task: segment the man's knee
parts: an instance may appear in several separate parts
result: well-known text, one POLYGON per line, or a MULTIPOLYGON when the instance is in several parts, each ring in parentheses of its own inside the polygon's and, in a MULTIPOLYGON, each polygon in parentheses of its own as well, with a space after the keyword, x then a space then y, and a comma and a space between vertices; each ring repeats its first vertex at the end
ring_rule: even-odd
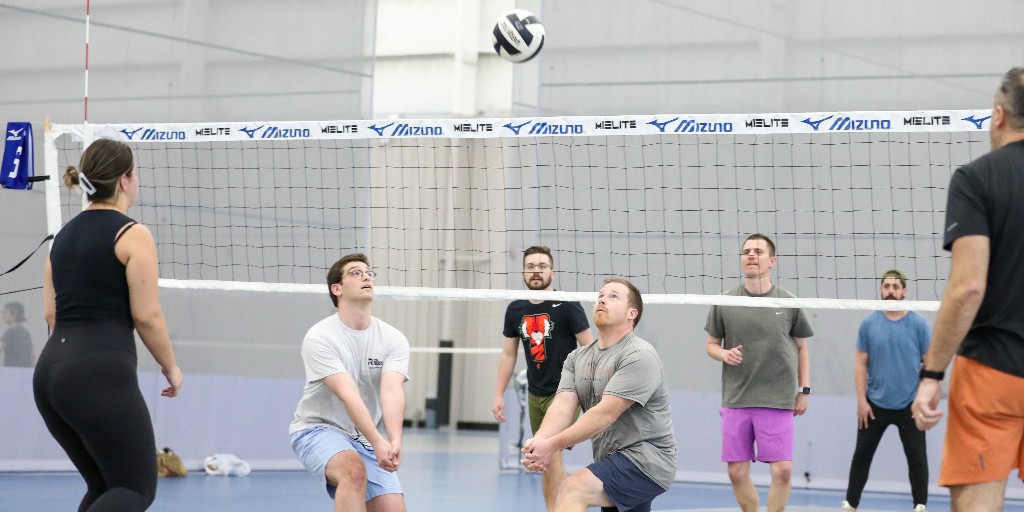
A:
POLYGON ((397 493, 395 494, 385 494, 376 497, 367 502, 367 512, 405 512, 406 510, 403 494, 397 493))
POLYGON ((978 511, 1001 510, 1004 503, 1006 480, 1001 481, 989 482, 951 486, 950 491, 953 512, 973 512, 978 511))
POLYGON ((562 477, 566 473, 562 460, 561 452, 556 452, 553 456, 548 466, 543 470, 542 475, 547 478, 562 477))
POLYGON ((336 454, 328 461, 325 470, 325 475, 328 484, 341 488, 356 489, 362 489, 364 493, 367 483, 367 476, 364 464, 360 456, 355 451, 347 450, 336 454))
POLYGON ((790 482, 792 473, 792 461, 778 461, 771 463, 771 467, 772 481, 787 484, 790 482))
POLYGON ((583 469, 568 476, 562 483, 558 491, 558 502, 584 503, 589 505, 589 497, 598 492, 603 492, 603 483, 587 469, 583 469))
POLYGON ((749 477, 750 466, 749 462, 741 462, 737 463, 728 463, 728 474, 730 479, 733 484, 740 483, 746 481, 749 477))

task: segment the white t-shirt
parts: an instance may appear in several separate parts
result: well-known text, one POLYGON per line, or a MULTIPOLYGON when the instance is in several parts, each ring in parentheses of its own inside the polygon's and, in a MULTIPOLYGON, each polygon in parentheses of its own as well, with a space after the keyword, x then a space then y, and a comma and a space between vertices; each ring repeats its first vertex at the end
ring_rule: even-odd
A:
POLYGON ((370 326, 364 330, 354 330, 343 324, 337 314, 332 314, 309 329, 303 340, 301 352, 305 370, 306 384, 289 429, 290 434, 315 426, 325 426, 337 429, 368 446, 368 441, 358 430, 349 416, 341 399, 332 392, 323 381, 325 377, 344 372, 349 373, 358 388, 361 397, 379 431, 385 433, 382 417, 380 386, 382 373, 389 371, 401 373, 407 381, 410 351, 407 337, 392 326, 373 316, 370 326))

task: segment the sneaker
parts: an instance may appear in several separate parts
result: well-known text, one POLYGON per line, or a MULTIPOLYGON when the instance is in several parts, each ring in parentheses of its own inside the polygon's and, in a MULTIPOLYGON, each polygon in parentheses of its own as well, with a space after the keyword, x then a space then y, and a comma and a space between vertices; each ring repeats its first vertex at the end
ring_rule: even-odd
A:
POLYGON ((918 504, 914 507, 913 512, 926 512, 926 506, 923 504, 918 504))
MULTIPOLYGON (((842 503, 841 508, 840 510, 845 511, 854 511, 858 510, 855 507, 851 506, 849 502, 845 499, 842 503)), ((915 512, 917 512, 916 510, 915 508, 915 512)))

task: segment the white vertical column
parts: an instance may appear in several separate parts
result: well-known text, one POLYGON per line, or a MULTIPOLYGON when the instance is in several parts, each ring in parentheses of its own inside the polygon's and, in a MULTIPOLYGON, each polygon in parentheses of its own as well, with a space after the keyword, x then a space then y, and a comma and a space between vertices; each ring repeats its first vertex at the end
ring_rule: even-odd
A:
MULTIPOLYGON (((366 75, 361 81, 360 116, 365 119, 373 118, 373 97, 376 75, 377 48, 376 43, 379 2, 375 0, 366 0, 364 12, 363 41, 364 63, 361 71, 366 75)), ((373 245, 368 243, 368 247, 373 245)))
MULTIPOLYGON (((207 50, 197 45, 187 44, 179 44, 177 53, 180 57, 178 81, 172 87, 172 95, 188 98, 179 101, 173 115, 180 121, 195 121, 206 120, 203 95, 205 89, 206 54, 207 50)), ((209 41, 208 22, 209 14, 209 0, 184 0, 182 4, 178 33, 191 40, 202 41, 209 41)))
MULTIPOLYGON (((760 26, 779 36, 761 33, 759 59, 760 65, 759 74, 761 78, 779 78, 790 74, 786 68, 788 45, 783 35, 791 33, 790 28, 792 16, 790 0, 768 0, 760 3, 760 26)), ((786 111, 785 82, 764 82, 754 89, 758 91, 758 111, 765 112, 781 112, 786 111)))
POLYGON ((452 102, 451 110, 455 117, 475 117, 478 111, 477 103, 478 60, 479 54, 478 44, 481 27, 488 25, 480 20, 480 0, 456 0, 455 6, 456 25, 459 29, 455 36, 453 52, 452 102))

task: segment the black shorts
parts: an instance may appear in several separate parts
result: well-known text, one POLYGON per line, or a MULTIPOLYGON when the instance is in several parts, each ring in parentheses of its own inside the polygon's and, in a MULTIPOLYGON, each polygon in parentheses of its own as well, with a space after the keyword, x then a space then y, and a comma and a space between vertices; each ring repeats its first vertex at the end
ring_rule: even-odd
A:
MULTIPOLYGON (((654 498, 667 491, 648 477, 631 461, 621 453, 614 453, 592 464, 587 467, 603 484, 605 493, 620 512, 649 512, 654 498)), ((606 507, 601 510, 608 512, 616 509, 606 507)))

